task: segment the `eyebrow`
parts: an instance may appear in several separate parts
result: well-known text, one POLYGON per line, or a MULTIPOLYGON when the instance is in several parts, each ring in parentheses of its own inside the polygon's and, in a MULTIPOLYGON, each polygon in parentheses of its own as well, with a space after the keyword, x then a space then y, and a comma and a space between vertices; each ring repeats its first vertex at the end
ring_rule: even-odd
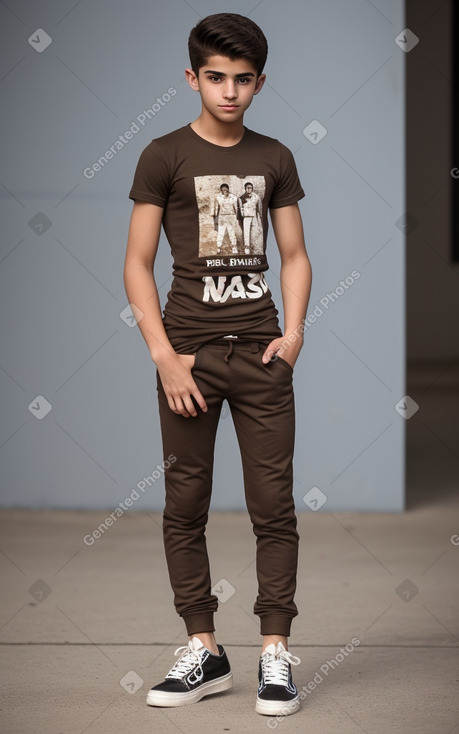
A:
MULTIPOLYGON (((207 70, 203 73, 208 74, 210 74, 219 76, 223 77, 228 76, 222 72, 210 70, 207 70)), ((236 78, 245 77, 253 77, 256 75, 255 74, 251 72, 246 72, 248 73, 244 73, 236 74, 235 76, 236 78)))

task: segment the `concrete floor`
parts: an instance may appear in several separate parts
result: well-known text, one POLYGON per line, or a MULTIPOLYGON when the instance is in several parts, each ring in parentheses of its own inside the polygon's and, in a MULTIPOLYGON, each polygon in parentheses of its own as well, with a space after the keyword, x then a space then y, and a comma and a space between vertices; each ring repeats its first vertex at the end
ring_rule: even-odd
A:
POLYGON ((0 612, 0 631, 3 696, 0 730, 3 734, 98 734, 235 732, 298 731, 317 734, 459 734, 459 607, 458 603, 459 517, 457 426, 458 393, 442 387, 441 379, 434 390, 413 384, 410 393, 416 400, 422 393, 423 419, 408 425, 407 511, 403 514, 299 513, 300 551, 297 602, 300 612, 293 625, 289 649, 301 658, 301 664, 293 668, 294 680, 304 696, 300 712, 280 722, 254 713, 259 645, 258 621, 252 611, 255 595, 254 536, 246 513, 211 513, 207 535, 214 583, 222 578, 224 597, 217 616, 217 638, 226 648, 233 669, 234 685, 230 691, 203 699, 196 705, 172 709, 150 708, 144 703, 148 689, 161 680, 172 665, 176 648, 187 643, 183 624, 174 611, 163 551, 159 513, 126 514, 89 548, 82 540, 106 517, 102 512, 34 511, 1 511, 3 593, 0 612), (347 645, 351 651, 343 656, 339 650, 347 645))

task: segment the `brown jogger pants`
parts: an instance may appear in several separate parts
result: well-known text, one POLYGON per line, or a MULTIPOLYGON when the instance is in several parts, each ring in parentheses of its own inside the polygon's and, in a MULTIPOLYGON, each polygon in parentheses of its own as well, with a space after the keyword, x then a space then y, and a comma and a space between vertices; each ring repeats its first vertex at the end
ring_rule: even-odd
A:
POLYGON ((299 613, 293 599, 295 594, 299 539, 293 495, 293 460, 295 424, 295 411, 292 367, 279 356, 265 365, 261 359, 267 344, 223 338, 198 347, 192 375, 207 403, 208 412, 204 413, 196 404, 198 416, 186 418, 170 410, 157 370, 157 389, 164 459, 172 454, 176 460, 164 471, 166 495, 163 517, 163 537, 169 575, 177 613, 183 618, 188 634, 214 630, 214 615, 218 607, 218 598, 211 593, 210 569, 205 537, 212 487, 215 438, 223 400, 227 400, 232 415, 241 454, 246 502, 256 539, 256 565, 258 593, 253 610, 260 618, 260 634, 290 635, 291 620, 299 613))

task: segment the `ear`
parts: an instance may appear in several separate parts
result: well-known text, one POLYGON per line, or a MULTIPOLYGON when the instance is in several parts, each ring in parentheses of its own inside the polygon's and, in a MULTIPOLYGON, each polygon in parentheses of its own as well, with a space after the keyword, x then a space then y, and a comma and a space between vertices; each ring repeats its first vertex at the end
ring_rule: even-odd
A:
POLYGON ((188 82, 191 88, 195 91, 199 91, 199 82, 198 78, 194 72, 191 68, 187 68, 186 70, 185 68, 185 75, 188 82))
POLYGON ((258 78, 255 86, 254 95, 259 93, 261 90, 264 84, 266 79, 266 75, 265 74, 261 74, 258 78))

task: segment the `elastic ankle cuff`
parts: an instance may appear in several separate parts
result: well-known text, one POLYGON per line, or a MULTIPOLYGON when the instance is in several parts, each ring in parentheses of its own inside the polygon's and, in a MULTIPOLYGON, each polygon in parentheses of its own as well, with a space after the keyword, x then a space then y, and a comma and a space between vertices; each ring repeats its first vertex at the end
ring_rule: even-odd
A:
POLYGON ((195 614, 183 615, 183 619, 185 623, 187 634, 190 636, 197 633, 204 632, 215 632, 214 619, 214 612, 200 612, 195 614))
POLYGON ((260 635, 275 635, 290 636, 292 618, 278 615, 267 615, 260 618, 260 635))

